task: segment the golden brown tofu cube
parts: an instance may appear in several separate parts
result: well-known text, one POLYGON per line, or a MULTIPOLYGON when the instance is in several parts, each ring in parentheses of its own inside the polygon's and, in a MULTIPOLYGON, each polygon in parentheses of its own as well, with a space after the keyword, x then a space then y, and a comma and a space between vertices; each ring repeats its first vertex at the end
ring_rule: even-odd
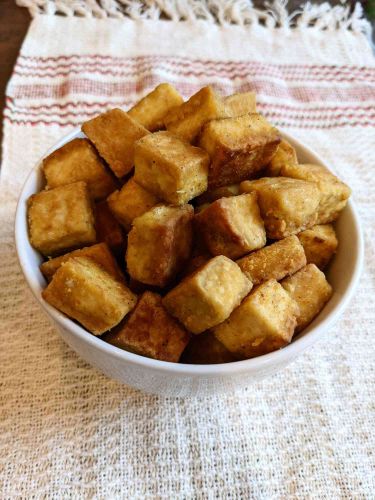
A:
POLYGON ((100 335, 118 324, 124 317, 136 305, 136 296, 125 285, 114 278, 99 265, 91 259, 86 257, 73 257, 63 263, 53 276, 52 280, 42 294, 44 300, 71 318, 76 320, 94 335, 100 335))
POLYGON ((118 347, 135 353, 144 356, 164 361, 174 362, 178 362, 181 355, 189 341, 191 336, 166 310, 162 304, 162 299, 160 295, 152 292, 146 291, 140 298, 136 306, 125 325, 121 327, 115 332, 111 333, 105 340, 118 347))
POLYGON ((144 188, 165 201, 172 204, 181 205, 204 192, 207 188, 207 181, 209 158, 206 152, 183 141, 168 132, 157 132, 138 141, 135 146, 135 171, 134 180, 144 188))
POLYGON ((266 175, 272 177, 279 176, 282 167, 287 164, 291 164, 293 165, 298 163, 296 151, 294 147, 290 145, 290 143, 283 139, 280 143, 275 154, 268 165, 266 169, 266 175))
POLYGON ((95 149, 87 139, 76 138, 52 153, 43 160, 43 169, 47 182, 47 188, 49 189, 79 181, 83 181, 87 183, 90 194, 94 200, 102 199, 107 196, 116 188, 114 180, 103 164, 95 149))
POLYGON ((337 219, 340 213, 346 205, 351 193, 350 189, 346 184, 341 181, 324 167, 320 165, 306 164, 293 165, 287 164, 281 168, 281 175, 292 178, 312 182, 318 187, 320 194, 320 200, 318 208, 317 224, 325 224, 333 221, 337 219))
POLYGON ((256 113, 256 96, 255 92, 247 92, 243 93, 237 93, 224 98, 224 103, 225 107, 228 117, 234 118, 243 115, 251 113, 256 113))
POLYGON ((254 178, 272 158, 281 139, 278 130, 269 124, 265 118, 255 113, 233 118, 227 118, 211 121, 203 127, 199 145, 208 152, 211 160, 208 179, 209 188, 214 188, 240 182, 246 179, 254 178))
POLYGON ((332 288, 326 279, 324 273, 317 268, 314 264, 308 264, 292 276, 288 277, 280 282, 283 287, 290 296, 298 305, 299 309, 299 313, 297 317, 297 325, 296 332, 299 332, 312 322, 315 317, 319 314, 332 295, 332 288))
POLYGON ((210 120, 227 116, 227 114, 223 100, 214 91, 209 85, 201 89, 180 106, 171 110, 166 116, 164 120, 166 129, 188 142, 192 142, 198 135, 203 125, 210 120))
POLYGON ((94 224, 94 218, 87 184, 82 181, 43 191, 31 196, 28 201, 28 221, 30 241, 32 246, 46 256, 51 256, 59 254, 71 249, 95 243, 96 239, 94 224))
POLYGON ((213 255, 224 255, 230 258, 234 259, 246 254, 253 250, 261 248, 266 245, 266 234, 263 221, 260 215, 256 193, 251 193, 227 198, 222 198, 214 202, 198 214, 195 215, 195 224, 197 231, 201 234, 208 249, 213 255))
POLYGON ((296 235, 293 235, 276 242, 250 254, 237 261, 237 263, 245 275, 256 285, 271 279, 280 280, 287 276, 291 275, 306 265, 306 258, 304 249, 296 235))
POLYGON ((187 205, 180 207, 173 207, 162 205, 158 205, 133 221, 133 226, 128 236, 128 244, 126 258, 128 272, 132 278, 146 284, 164 287, 173 279, 190 256, 192 241, 192 220, 194 211, 191 205, 187 205))
POLYGON ((317 213, 320 197, 319 191, 316 185, 310 182, 282 177, 275 177, 271 178, 264 178, 254 181, 245 181, 240 184, 240 192, 256 192, 258 196, 258 202, 262 218, 263 218, 268 238, 273 239, 282 239, 288 236, 299 232, 316 224, 317 213))
POLYGON ((40 269, 42 273, 49 282, 55 273, 65 261, 73 257, 85 257, 90 258, 116 279, 120 281, 124 281, 124 276, 114 257, 111 253, 106 243, 101 243, 73 251, 63 255, 49 260, 41 264, 40 269))
POLYGON ((181 363, 194 364, 217 364, 237 361, 237 359, 231 352, 226 349, 222 343, 218 341, 214 335, 210 332, 206 332, 199 335, 193 336, 186 348, 181 357, 181 363))
POLYGON ((156 205, 160 201, 156 197, 141 186, 131 178, 128 182, 124 184, 120 191, 116 191, 108 197, 107 202, 110 209, 117 219, 124 227, 128 231, 130 230, 133 220, 146 212, 156 205))
POLYGON ((162 83, 142 99, 128 111, 129 116, 135 120, 147 129, 153 132, 162 129, 164 126, 164 119, 169 111, 183 103, 183 99, 181 96, 173 86, 167 83, 162 83))
POLYGON ((134 144, 138 139, 150 133, 146 129, 122 110, 115 108, 100 115, 86 122, 82 126, 82 130, 93 143, 97 149, 100 155, 107 163, 116 176, 120 178, 130 172, 134 164, 134 144))
POLYGON ((117 256, 125 251, 126 243, 122 228, 119 223, 115 218, 109 208, 106 201, 102 201, 96 205, 94 210, 95 216, 95 226, 98 242, 105 242, 114 253, 117 256))
POLYGON ((298 307, 296 303, 276 280, 270 280, 255 288, 253 292, 235 309, 226 321, 212 329, 215 336, 230 352, 242 358, 250 358, 274 351, 290 343, 295 329, 298 307))
POLYGON ((249 292, 252 285, 236 264, 225 256, 219 256, 210 260, 194 273, 186 278, 164 297, 163 303, 169 312, 174 316, 192 333, 198 334, 222 322, 230 315, 233 310, 249 292))
POLYGON ((330 223, 325 225, 317 225, 298 234, 298 238, 303 246, 306 255, 307 263, 312 263, 322 270, 325 268, 337 250, 338 244, 337 236, 333 227, 330 223))
POLYGON ((240 184, 236 183, 238 184, 234 184, 208 190, 198 197, 193 201, 196 201, 198 205, 206 204, 207 203, 211 203, 221 198, 235 196, 240 194, 240 184))

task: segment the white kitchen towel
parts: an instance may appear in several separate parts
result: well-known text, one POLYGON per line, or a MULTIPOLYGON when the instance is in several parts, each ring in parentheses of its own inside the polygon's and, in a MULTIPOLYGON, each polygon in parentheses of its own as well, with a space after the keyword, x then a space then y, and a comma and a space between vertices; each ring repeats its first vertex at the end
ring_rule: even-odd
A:
POLYGON ((352 14, 344 7, 306 5, 301 12, 289 14, 283 2, 275 2, 268 12, 254 9, 249 1, 195 0, 131 2, 124 0, 18 0, 35 15, 7 88, 0 195, 0 342, 0 498, 249 499, 374 499, 375 485, 375 351, 375 229, 374 182, 375 118, 375 62, 368 39, 369 28, 358 6, 352 14), (18 267, 13 240, 13 220, 17 198, 24 180, 36 160, 58 139, 88 118, 114 106, 128 107, 162 80, 173 83, 186 98, 203 85, 210 84, 223 93, 256 89, 260 112, 324 157, 350 186, 362 220, 366 243, 366 264, 358 291, 340 322, 313 347, 280 373, 226 396, 186 400, 145 395, 108 379, 85 363, 63 343, 30 294, 18 267))

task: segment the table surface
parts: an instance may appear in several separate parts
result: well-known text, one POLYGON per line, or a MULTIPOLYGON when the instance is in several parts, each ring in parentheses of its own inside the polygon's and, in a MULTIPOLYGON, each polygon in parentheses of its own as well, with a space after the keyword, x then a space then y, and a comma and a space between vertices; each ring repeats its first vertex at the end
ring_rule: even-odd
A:
MULTIPOLYGON (((2 123, 3 125, 2 115, 5 103, 5 91, 6 85, 9 79, 23 40, 26 34, 31 18, 27 10, 19 7, 15 4, 15 0, 0 0, 0 111, 1 115, 0 130, 0 145, 2 142, 2 123)), ((1 148, 0 150, 0 162, 1 160, 1 148)))

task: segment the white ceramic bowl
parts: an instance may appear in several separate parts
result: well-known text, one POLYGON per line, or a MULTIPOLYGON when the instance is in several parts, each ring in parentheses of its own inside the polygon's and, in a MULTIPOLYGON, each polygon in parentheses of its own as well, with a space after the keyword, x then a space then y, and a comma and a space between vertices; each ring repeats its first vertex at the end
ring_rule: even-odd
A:
MULTIPOLYGON (((339 248, 329 268, 328 278, 334 289, 334 295, 319 316, 287 347, 272 353, 248 360, 218 365, 198 365, 178 364, 150 359, 117 348, 92 335, 83 328, 49 305, 41 298, 41 292, 46 283, 39 269, 42 259, 39 253, 32 248, 28 240, 27 219, 27 200, 29 196, 41 190, 44 183, 40 161, 29 174, 20 195, 15 219, 15 238, 19 261, 27 283, 42 308, 58 330, 63 339, 84 359, 110 377, 147 392, 167 396, 198 396, 227 391, 231 391, 280 370, 320 338, 330 329, 344 311, 357 285, 363 262, 363 243, 358 215, 353 202, 349 202, 336 224, 336 229, 339 241, 339 248)), ((285 133, 285 137, 296 149, 300 163, 325 163, 309 149, 285 133)), ((62 139, 43 156, 45 156, 74 138, 82 136, 78 129, 62 139)))

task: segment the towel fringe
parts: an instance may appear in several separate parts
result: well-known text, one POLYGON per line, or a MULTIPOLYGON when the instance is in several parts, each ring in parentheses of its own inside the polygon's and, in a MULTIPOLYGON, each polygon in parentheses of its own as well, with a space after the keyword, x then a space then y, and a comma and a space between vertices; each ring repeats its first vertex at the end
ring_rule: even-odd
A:
POLYGON ((55 15, 102 18, 129 18, 133 20, 154 20, 165 19, 173 21, 196 21, 201 20, 212 24, 225 25, 255 26, 260 25, 270 28, 281 28, 286 29, 297 28, 334 31, 340 29, 363 32, 369 35, 371 31, 370 23, 364 18, 361 4, 356 2, 354 10, 347 6, 332 6, 327 2, 317 5, 308 2, 301 8, 289 13, 287 7, 287 0, 274 0, 266 5, 266 9, 258 9, 254 7, 251 0, 146 0, 142 1, 126 0, 17 0, 18 5, 29 9, 31 15, 55 15))

